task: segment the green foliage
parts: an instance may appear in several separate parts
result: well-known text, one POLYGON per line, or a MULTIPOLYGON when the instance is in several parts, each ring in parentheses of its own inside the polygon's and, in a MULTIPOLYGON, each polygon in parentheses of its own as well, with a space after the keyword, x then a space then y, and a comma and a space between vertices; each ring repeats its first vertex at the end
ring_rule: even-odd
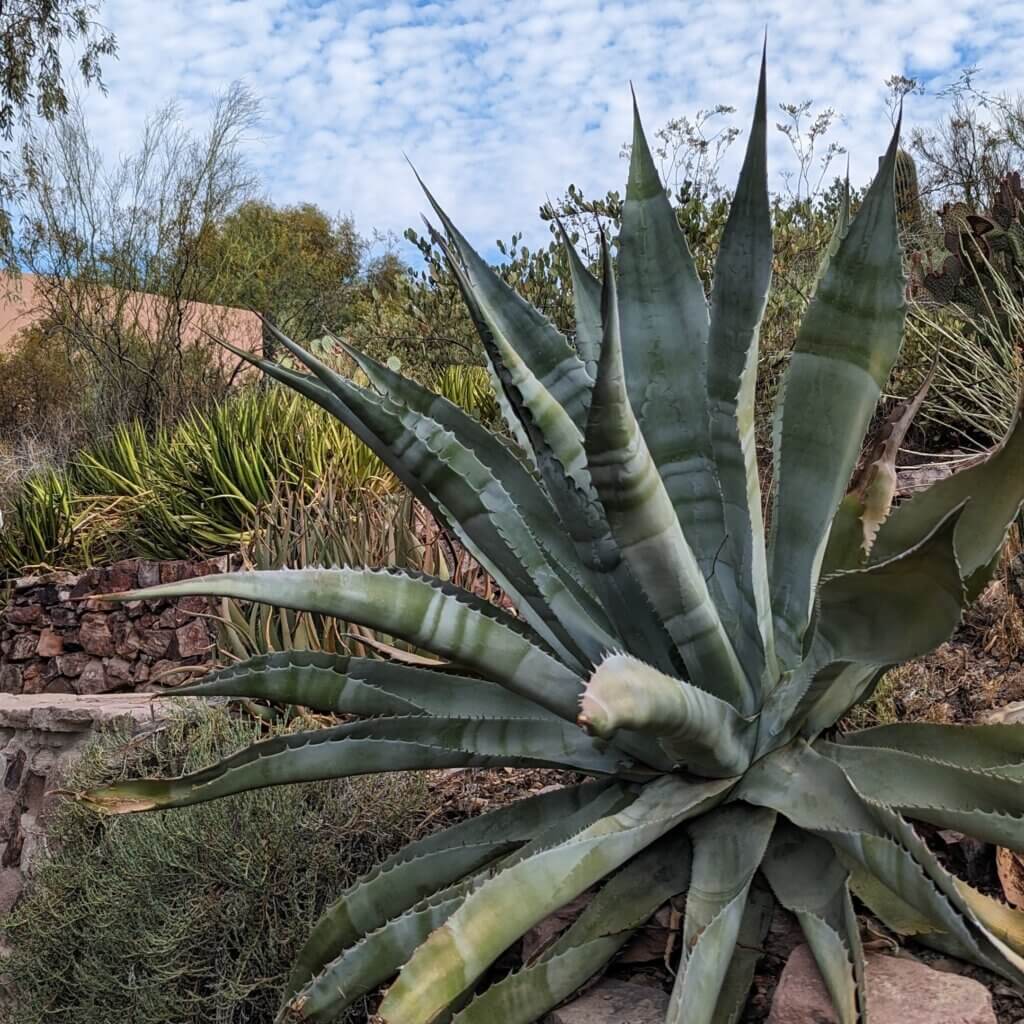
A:
MULTIPOLYGON (((948 875, 910 825, 912 818, 1020 849, 1024 726, 892 727, 835 734, 836 722, 869 696, 885 672, 944 643, 989 579, 1024 499, 1024 421, 1020 407, 1004 440, 988 457, 892 509, 892 462, 911 415, 894 417, 865 487, 845 493, 903 341, 906 294, 895 194, 898 127, 852 221, 846 189, 809 289, 777 403, 770 530, 765 528, 755 439, 760 337, 775 255, 767 175, 766 85, 763 66, 752 130, 715 259, 710 298, 636 117, 616 255, 600 236, 600 279, 569 253, 576 331, 570 339, 483 260, 428 191, 441 230, 429 229, 478 331, 512 443, 405 375, 349 347, 368 384, 344 377, 278 331, 275 338, 307 372, 250 356, 252 362, 353 429, 491 574, 517 610, 514 615, 445 580, 402 569, 314 568, 228 573, 120 595, 133 600, 194 594, 260 602, 386 632, 444 661, 431 667, 320 652, 282 651, 223 669, 185 693, 263 699, 355 717, 341 725, 273 739, 184 777, 121 782, 82 795, 97 811, 120 814, 199 805, 247 790, 383 771, 434 768, 560 766, 594 780, 527 799, 409 846, 341 894, 313 928, 290 976, 278 1022, 328 1021, 390 979, 378 1016, 385 1024, 482 1023, 493 1019, 530 1024, 600 971, 652 906, 624 906, 611 895, 657 878, 658 900, 687 890, 682 947, 665 1024, 734 1024, 742 1011, 775 900, 797 916, 842 1023, 864 1022, 869 1008, 853 891, 892 928, 1024 983, 1024 918, 948 875), (536 960, 499 978, 491 969, 530 927, 601 882, 589 912, 536 960)), ((794 217, 814 215, 801 183, 794 217)))
POLYGON ((270 318, 283 330, 306 343, 322 335, 324 324, 337 331, 344 327, 348 318, 347 309, 361 265, 365 245, 349 219, 331 218, 313 204, 277 208, 262 200, 247 200, 210 228, 202 237, 201 299, 223 305, 253 309, 270 318))
MULTIPOLYGON (((401 492, 374 496, 365 491, 342 491, 328 478, 310 491, 285 485, 251 520, 251 530, 241 550, 244 567, 259 570, 351 565, 360 566, 398 565, 403 568, 431 571, 437 567, 438 553, 420 540, 415 531, 415 511, 410 495, 401 492)), ((257 654, 286 650, 349 651, 365 654, 359 628, 326 616, 225 599, 220 604, 220 650, 241 661, 257 654)))
MULTIPOLYGON (((116 38, 95 19, 100 5, 94 0, 57 0, 41 4, 32 0, 8 0, 0 14, 0 139, 10 143, 17 127, 27 125, 35 114, 51 122, 68 109, 70 87, 64 64, 72 54, 83 81, 103 88, 101 65, 103 59, 116 53, 116 38)), ((0 264, 12 267, 12 220, 6 204, 17 195, 19 185, 7 165, 9 154, 0 150, 0 264)))
MULTIPOLYGON (((253 793, 178 815, 103 822, 71 800, 59 804, 50 823, 50 852, 40 860, 23 900, 4 925, 15 952, 4 964, 18 1024, 63 1020, 84 1024, 106 1024, 115 1019, 141 1024, 260 1024, 272 1019, 286 973, 306 935, 305 921, 317 915, 337 891, 419 832, 430 808, 422 777, 396 775, 314 785, 299 793, 276 790, 253 793)), ((241 719, 222 707, 176 709, 165 732, 132 742, 116 732, 91 743, 65 782, 70 789, 82 789, 146 771, 176 774, 227 754, 269 733, 258 721, 241 719)), ((354 1009, 352 1021, 366 1018, 354 1009)))

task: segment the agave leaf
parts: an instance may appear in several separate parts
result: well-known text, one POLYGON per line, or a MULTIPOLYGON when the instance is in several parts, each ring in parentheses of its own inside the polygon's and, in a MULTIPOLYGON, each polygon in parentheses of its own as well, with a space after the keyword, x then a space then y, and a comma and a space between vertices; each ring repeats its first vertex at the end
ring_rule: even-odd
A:
POLYGON ((984 841, 1024 851, 1024 795, 1020 780, 981 770, 971 770, 901 751, 818 742, 816 749, 841 766, 859 792, 871 800, 891 807, 912 818, 923 820, 940 827, 958 829, 984 841))
POLYGON ((772 896, 756 875, 748 893, 746 909, 741 920, 736 942, 721 988, 713 1018, 713 1024, 736 1024, 747 1003, 749 992, 771 922, 775 904, 772 896))
MULTIPOLYGON (((854 965, 862 960, 857 921, 849 895, 847 870, 839 862, 829 842, 794 828, 784 821, 777 822, 762 868, 780 904, 795 914, 811 949, 842 1024, 857 1024, 858 982, 854 965)), ((860 1001, 863 1007, 864 995, 861 990, 860 1001)))
POLYGON ((810 704, 800 730, 801 735, 810 740, 832 726, 857 704, 869 699, 874 688, 889 667, 871 663, 836 663, 823 670, 821 675, 826 677, 819 683, 817 676, 811 687, 821 694, 812 705, 810 699, 804 704, 805 708, 810 704))
POLYGON ((210 673, 199 684, 171 689, 162 696, 222 696, 264 699, 279 703, 301 705, 327 714, 378 715, 429 715, 475 717, 545 717, 549 714, 542 708, 489 681, 397 663, 317 651, 286 651, 258 656, 210 673))
POLYGON ((464 846, 451 846, 408 859, 377 873, 371 880, 353 887, 320 918, 292 967, 286 994, 289 998, 301 990, 322 971, 324 967, 365 936, 382 927, 422 900, 429 898, 492 863, 516 847, 513 841, 494 841, 464 846))
POLYGON ((629 655, 613 654, 604 660, 589 679, 582 698, 579 722, 583 728, 604 739, 612 739, 620 728, 656 737, 671 761, 701 775, 729 777, 741 774, 749 764, 754 738, 755 722, 741 717, 731 705, 683 681, 671 678, 629 655))
POLYGON ((417 175, 418 180, 428 200, 444 226, 464 270, 464 277, 478 309, 499 347, 515 353, 518 361, 530 367, 542 387, 580 428, 585 418, 591 382, 583 363, 568 341, 555 326, 501 278, 476 252, 455 226, 417 175))
POLYGON ((604 239, 604 285, 602 295, 603 335, 602 350, 585 432, 587 464, 618 547, 683 656, 694 683, 748 712, 753 708, 753 693, 710 595, 702 571, 684 535, 670 499, 635 418, 626 386, 614 274, 607 245, 604 239))
POLYGON ((731 584, 731 570, 722 498, 711 446, 707 386, 707 355, 709 316, 704 290, 685 239, 655 167, 634 100, 633 141, 619 243, 621 332, 630 341, 623 353, 625 376, 630 401, 651 457, 704 577, 712 582, 712 589, 721 609, 732 610, 734 602, 722 599, 734 592, 728 588, 719 593, 719 581, 731 584))
POLYGON ((833 520, 821 575, 826 576, 838 570, 858 567, 871 553, 879 530, 890 514, 897 487, 896 460, 905 438, 930 388, 938 364, 937 353, 930 369, 918 390, 909 400, 899 403, 886 417, 877 432, 877 437, 857 473, 850 492, 844 499, 833 520))
POLYGON ((486 324, 476 316, 474 300, 463 267, 444 239, 433 231, 434 240, 443 249, 476 324, 491 366, 528 439, 549 493, 584 564, 594 573, 603 603, 628 647, 645 651, 648 661, 669 672, 676 668, 672 642, 617 547, 586 467, 582 441, 562 408, 548 398, 525 364, 516 363, 517 356, 499 347, 486 324))
POLYGON ((819 266, 815 282, 815 290, 826 272, 849 228, 851 216, 851 194, 848 170, 845 177, 836 220, 833 230, 819 266))
POLYGON ((720 1006, 723 1015, 732 1013, 733 1007, 725 1005, 734 998, 734 993, 725 991, 726 982, 730 982, 730 966, 743 921, 747 915, 749 885, 721 909, 719 913, 709 922, 696 940, 687 960, 685 970, 677 975, 664 1024, 718 1024, 720 1006))
POLYGON ((371 992, 392 976, 434 930, 444 924, 464 901, 471 887, 470 879, 426 899, 362 938, 336 959, 284 1004, 276 1019, 278 1024, 295 1021, 334 1022, 341 1012, 362 996, 371 992))
POLYGON ((894 172, 899 126, 860 209, 824 275, 803 320, 787 372, 775 466, 777 486, 769 557, 776 639, 783 666, 792 667, 799 658, 831 524, 859 456, 862 440, 901 344, 905 304, 894 195, 894 172))
POLYGON ((978 770, 993 770, 1004 776, 1019 777, 1024 765, 1024 724, 975 724, 896 723, 852 732, 837 737, 837 742, 850 746, 890 749, 937 760, 963 768, 978 770))
POLYGON ((453 434, 485 464, 515 499, 524 519, 558 563, 575 572, 582 569, 553 504, 530 469, 524 465, 516 453, 473 417, 442 396, 429 391, 410 379, 394 371, 339 339, 339 343, 365 373, 373 386, 410 410, 431 418, 453 434))
POLYGON ((251 746, 202 771, 176 779, 128 781, 84 793, 83 799, 101 812, 122 813, 194 804, 261 787, 400 770, 476 766, 531 766, 564 767, 594 774, 616 775, 628 767, 628 760, 613 748, 590 739, 569 724, 549 719, 518 719, 432 718, 414 716, 360 721, 330 728, 275 737, 251 746))
POLYGON ((990 933, 1020 956, 1024 958, 1024 912, 1008 905, 975 889, 962 879, 955 879, 955 883, 962 897, 986 929, 990 933))
POLYGON ((575 343, 577 351, 592 380, 596 378, 597 364, 600 357, 602 333, 601 302, 601 284, 584 264, 560 220, 556 217, 556 222, 569 262, 573 291, 575 322, 575 343))
MULTIPOLYGON (((343 998, 352 988, 352 977, 365 969, 361 940, 415 907, 425 885, 432 877, 443 896, 444 876, 456 878, 453 870, 443 859, 450 854, 457 868, 466 862, 466 851, 487 846, 498 855, 502 846, 521 844, 516 852, 498 863, 499 868, 563 840, 602 817, 621 809, 633 800, 622 785, 589 784, 522 800, 480 817, 463 822, 411 844, 348 889, 321 917, 296 961, 286 995, 290 1002, 316 1006, 330 1020, 329 1011, 339 1012, 347 1003, 343 998), (346 951, 356 948, 356 956, 348 956, 346 951)), ((409 947, 403 960, 387 962, 387 970, 376 978, 375 985, 392 975, 413 950, 409 947)))
MULTIPOLYGON (((870 876, 864 891, 884 894, 887 889, 896 897, 898 914, 906 920, 908 907, 935 930, 926 934, 929 942, 935 942, 1020 984, 1024 976, 1024 962, 996 936, 990 934, 964 901, 953 880, 898 813, 862 797, 839 766, 805 744, 795 744, 764 757, 754 765, 736 791, 737 798, 774 809, 798 827, 828 840, 850 872, 858 876, 856 890, 861 895, 860 876, 870 876)), ((877 901, 882 915, 888 900, 877 901)))
POLYGON ((685 819, 695 815, 720 798, 730 784, 718 780, 692 785, 677 777, 663 776, 643 789, 635 802, 619 813, 600 820, 569 841, 525 859, 480 885, 443 927, 434 932, 406 964, 378 1010, 386 1024, 426 1024, 470 986, 509 944, 554 910, 575 897, 685 819))
POLYGON ((774 644, 755 435, 755 398, 760 324, 767 300, 771 276, 773 252, 766 162, 766 75, 763 55, 754 117, 746 154, 719 248, 712 291, 708 351, 707 387, 712 446, 722 493, 726 526, 732 551, 730 562, 738 584, 742 634, 738 644, 744 665, 760 665, 767 659, 770 676, 774 675, 774 644))
MULTIPOLYGON (((689 828, 693 849, 693 860, 684 921, 682 959, 666 1017, 666 1024, 713 1024, 721 1001, 729 967, 746 910, 749 890, 772 833, 775 817, 772 811, 739 803, 717 808, 695 821, 689 828)), ((732 1012, 735 993, 730 993, 722 1012, 732 1012)))
POLYGON ((687 900, 683 939, 683 957, 685 962, 694 944, 710 923, 737 895, 745 892, 762 860, 774 826, 775 814, 770 810, 737 802, 716 809, 692 823, 688 829, 693 847, 693 862, 687 900))
POLYGON ((586 596, 566 572, 560 573, 549 561, 512 495, 484 462, 452 432, 432 418, 394 398, 377 396, 341 377, 278 332, 282 344, 307 365, 349 411, 375 437, 377 454, 401 477, 400 468, 432 497, 432 502, 473 555, 512 597, 531 626, 568 661, 579 667, 579 658, 595 658, 615 642, 599 623, 606 622, 602 609, 586 596))
POLYGON ((896 508, 880 530, 872 555, 872 561, 881 561, 911 547, 952 509, 967 502, 956 537, 957 553, 970 600, 975 599, 990 577, 990 566, 999 554, 1008 529, 1024 503, 1024 408, 1023 390, 1015 417, 1004 440, 985 461, 955 474, 916 494, 896 508))
POLYGON ((530 1024, 570 995, 607 962, 645 920, 665 901, 685 889, 690 869, 689 842, 682 830, 672 833, 638 855, 606 884, 569 929, 534 962, 491 986, 454 1017, 453 1024, 490 1024, 496 1020, 506 1024, 530 1024))
MULTIPOLYGON (((569 721, 575 721, 578 696, 583 686, 576 674, 534 643, 515 618, 449 584, 408 572, 344 568, 242 572, 201 577, 131 592, 130 600, 196 595, 221 596, 267 603, 303 611, 332 615, 371 629, 386 630, 416 645, 468 666, 569 721)), ((110 595, 110 599, 126 599, 129 595, 110 595)))
POLYGON ((833 686, 841 685, 845 700, 851 683, 858 685, 880 668, 923 655, 946 640, 959 624, 965 599, 953 541, 962 509, 956 508, 916 547, 889 561, 863 569, 840 573, 822 582, 819 595, 819 611, 810 650, 800 666, 769 695, 762 713, 762 750, 777 743, 780 735, 792 735, 833 686), (834 667, 844 668, 849 663, 856 664, 852 676, 833 671, 834 667), (930 595, 927 601, 920 600, 922 592, 930 595))

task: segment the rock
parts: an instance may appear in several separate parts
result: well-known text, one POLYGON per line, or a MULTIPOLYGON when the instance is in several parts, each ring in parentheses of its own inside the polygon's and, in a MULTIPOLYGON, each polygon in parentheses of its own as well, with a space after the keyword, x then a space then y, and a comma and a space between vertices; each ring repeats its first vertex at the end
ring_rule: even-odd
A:
MULTIPOLYGON (((868 1007, 872 1024, 997 1024, 989 991, 978 982, 962 976, 935 970, 915 960, 868 953, 866 958, 867 970, 868 1007)), ((767 1024, 836 1024, 838 1020, 808 946, 802 945, 793 952, 784 969, 775 992, 767 1024)))
POLYGON ((206 654, 210 651, 212 644, 209 630, 204 620, 200 619, 195 619, 175 630, 175 635, 179 657, 185 658, 194 657, 206 654))
POLYGON ((91 694, 98 694, 104 692, 107 688, 106 672, 102 661, 94 658, 87 663, 79 675, 77 681, 77 687, 78 693, 86 695, 91 694))
POLYGON ((35 662, 23 668, 22 677, 22 692, 26 694, 36 694, 42 692, 45 686, 45 682, 40 662, 35 662))
POLYGON ((141 633, 139 640, 139 649, 144 653, 155 658, 161 658, 168 652, 173 634, 172 630, 156 629, 149 629, 141 633))
POLYGON ((107 689, 112 689, 128 685, 132 680, 132 665, 123 658, 113 657, 104 661, 104 671, 107 689))
POLYGON ((160 563, 151 561, 140 561, 137 571, 137 579, 139 588, 146 588, 158 585, 160 582, 160 563))
POLYGON ((31 658, 36 654, 37 639, 35 634, 29 633, 17 635, 13 640, 7 652, 7 658, 11 661, 23 661, 31 658))
MULTIPOLYGON (((545 1024, 663 1024, 669 1003, 669 995, 659 988, 604 978, 581 996, 548 1014, 544 1019, 545 1024)), ((810 1024, 809 1020, 803 1020, 800 1024, 810 1024)))
POLYGON ((1008 902, 1019 909, 1024 909, 1024 857, 1013 851, 999 846, 996 852, 997 873, 1005 896, 1008 902))
POLYGON ((22 671, 19 667, 12 664, 0 664, 0 692, 7 693, 17 693, 21 692, 22 686, 22 671))
POLYGON ((9 624, 14 625, 33 625, 39 622, 42 613, 40 606, 33 604, 12 607, 6 610, 4 617, 9 624))
POLYGON ((50 627, 46 627, 42 631, 39 637, 36 650, 36 654, 41 657, 48 658, 55 657, 64 651, 63 637, 50 627))
POLYGON ((112 657, 115 653, 115 646, 107 616, 99 612, 90 612, 82 617, 81 624, 79 630, 78 642, 85 651, 97 657, 112 657))
POLYGON ((85 697, 50 693, 39 695, 0 694, 0 916, 6 913, 17 901, 33 856, 45 845, 45 818, 52 806, 62 798, 58 793, 66 767, 76 759, 93 730, 116 725, 132 735, 160 728, 166 720, 167 709, 143 695, 129 694, 85 697))
POLYGON ((91 659, 89 655, 84 652, 78 651, 59 656, 57 660, 58 667, 61 674, 68 677, 78 677, 91 659))

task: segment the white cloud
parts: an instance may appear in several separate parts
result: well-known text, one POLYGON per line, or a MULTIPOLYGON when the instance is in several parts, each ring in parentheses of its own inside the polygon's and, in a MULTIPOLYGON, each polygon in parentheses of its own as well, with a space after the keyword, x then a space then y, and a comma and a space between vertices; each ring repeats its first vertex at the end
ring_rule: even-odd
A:
MULTIPOLYGON (((218 92, 242 78, 263 98, 267 115, 265 137, 251 146, 268 194, 278 202, 310 200, 333 212, 352 213, 361 229, 404 230, 425 206, 402 154, 407 153, 468 235, 488 250, 494 239, 525 228, 528 239, 546 237, 535 215, 540 202, 574 182, 595 195, 623 185, 626 169, 617 152, 630 131, 628 81, 634 82, 649 130, 671 117, 723 102, 738 107, 737 123, 745 126, 751 107, 763 27, 768 29, 771 102, 812 99, 845 115, 836 137, 850 148, 853 179, 868 179, 889 133, 882 102, 882 79, 897 71, 946 83, 966 64, 979 64, 989 89, 1024 89, 1024 69, 1014 57, 1024 40, 1024 7, 983 5, 979 0, 947 0, 939 14, 930 0, 827 2, 813 6, 793 0, 709 0, 670 4, 655 0, 452 0, 425 4, 340 1, 280 3, 269 0, 105 0, 103 20, 118 35, 120 59, 106 68, 109 96, 88 95, 87 110, 100 147, 113 156, 134 146, 147 111, 177 96, 187 117, 201 123, 218 92)), ((910 102, 909 124, 934 118, 941 101, 925 97, 910 102)), ((773 140, 773 170, 785 167, 785 140, 773 140)))

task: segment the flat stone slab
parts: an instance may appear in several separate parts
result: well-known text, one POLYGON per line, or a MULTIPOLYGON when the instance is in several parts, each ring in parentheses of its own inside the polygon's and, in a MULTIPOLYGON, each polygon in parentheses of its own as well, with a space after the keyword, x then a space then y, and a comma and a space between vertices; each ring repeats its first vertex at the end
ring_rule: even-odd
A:
MULTIPOLYGON (((936 970, 914 960, 868 953, 866 960, 868 1003, 871 1024, 997 1024, 990 993, 978 981, 958 975, 936 970)), ((838 1024, 839 1019, 835 1012, 808 946, 802 945, 795 950, 787 962, 776 990, 767 1024, 838 1024)))
POLYGON ((139 693, 81 695, 69 694, 16 694, 0 693, 0 728, 46 732, 82 732, 101 726, 124 723, 135 731, 161 722, 167 715, 159 700, 153 700, 151 694, 139 693))
POLYGON ((664 1024, 665 1016, 669 1003, 669 995, 660 989, 635 983, 604 979, 577 999, 550 1013, 544 1019, 544 1024, 664 1024))

